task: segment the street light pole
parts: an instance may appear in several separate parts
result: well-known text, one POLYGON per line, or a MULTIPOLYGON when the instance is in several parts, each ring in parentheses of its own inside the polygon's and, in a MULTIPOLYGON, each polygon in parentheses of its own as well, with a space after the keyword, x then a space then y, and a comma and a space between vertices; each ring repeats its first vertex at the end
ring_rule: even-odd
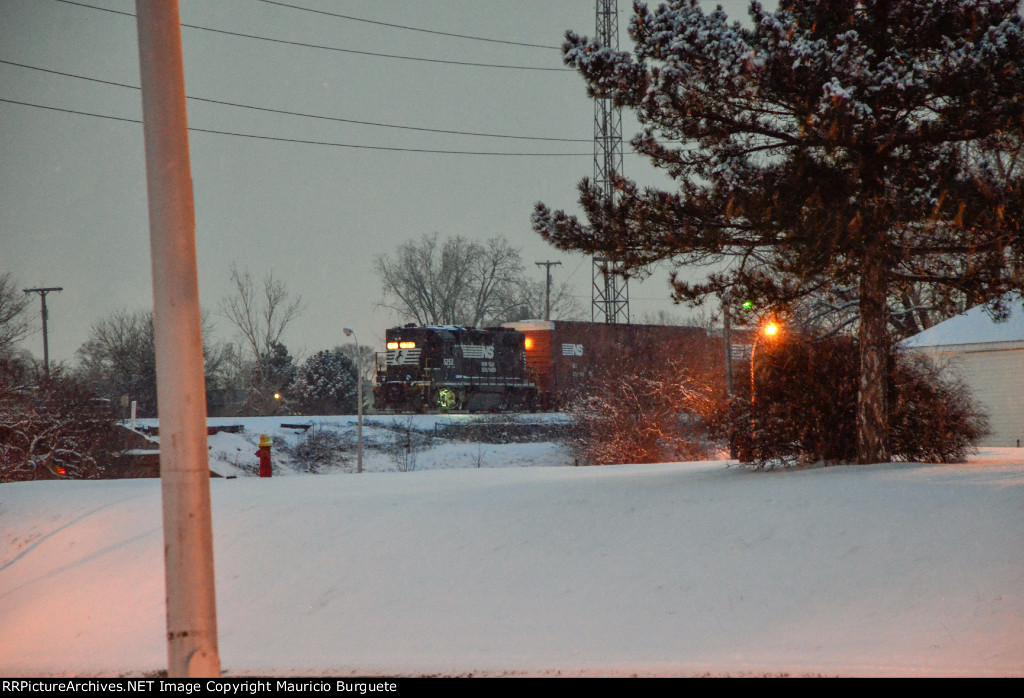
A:
POLYGON ((363 444, 362 427, 363 415, 362 366, 361 353, 357 335, 352 327, 346 327, 342 329, 346 336, 352 336, 355 344, 357 372, 357 473, 362 473, 363 457, 363 444))
POLYGON ((754 442, 756 435, 755 392, 755 362, 757 341, 761 338, 762 334, 766 337, 772 338, 779 332, 779 326, 773 322, 768 322, 755 335, 751 350, 750 369, 750 384, 751 388, 750 392, 751 414, 751 457, 752 455, 754 442))

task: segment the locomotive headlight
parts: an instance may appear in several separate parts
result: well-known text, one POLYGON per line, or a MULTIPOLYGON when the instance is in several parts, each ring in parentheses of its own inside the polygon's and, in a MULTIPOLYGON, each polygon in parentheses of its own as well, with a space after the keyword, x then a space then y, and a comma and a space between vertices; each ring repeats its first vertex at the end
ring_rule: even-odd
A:
POLYGON ((416 347, 416 343, 412 341, 406 341, 398 343, 398 348, 403 349, 412 349, 416 347))
POLYGON ((399 348, 399 343, 397 342, 387 342, 386 345, 387 350, 395 350, 399 348))

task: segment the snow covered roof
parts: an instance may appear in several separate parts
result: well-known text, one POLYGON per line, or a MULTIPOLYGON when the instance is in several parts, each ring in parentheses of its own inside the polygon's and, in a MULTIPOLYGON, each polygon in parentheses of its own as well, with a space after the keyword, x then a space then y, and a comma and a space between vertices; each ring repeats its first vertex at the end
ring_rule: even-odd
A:
POLYGON ((984 305, 974 307, 962 314, 953 317, 903 341, 900 346, 907 348, 914 348, 1006 342, 1024 342, 1024 307, 1019 294, 1015 294, 1010 303, 1011 311, 1010 317, 1005 322, 996 322, 986 310, 984 305))

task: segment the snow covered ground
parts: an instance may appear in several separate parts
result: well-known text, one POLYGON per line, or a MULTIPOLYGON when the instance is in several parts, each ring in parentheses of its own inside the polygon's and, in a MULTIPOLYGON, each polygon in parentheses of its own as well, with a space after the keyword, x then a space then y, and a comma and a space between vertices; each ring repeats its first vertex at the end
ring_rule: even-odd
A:
MULTIPOLYGON (((254 478, 244 457, 264 432, 294 444, 301 436, 273 421, 245 420, 245 432, 211 436, 211 465, 237 477, 212 479, 220 654, 225 675, 528 675, 597 676, 663 675, 1024 676, 1024 449, 988 449, 964 465, 891 464, 754 473, 727 461, 573 468, 571 455, 555 443, 423 446, 412 471, 400 472, 385 450, 369 449, 363 475, 349 474, 350 464, 322 475, 302 474, 282 464, 275 478, 254 478)), ((166 667, 159 480, 0 484, 0 676, 136 676, 166 667)), ((387 443, 394 428, 368 427, 366 440, 387 443)), ((323 429, 348 429, 349 417, 321 419, 323 429)))
MULTIPOLYGON (((445 426, 490 425, 493 432, 500 434, 502 425, 515 429, 531 423, 550 424, 566 421, 562 415, 552 414, 500 417, 453 414, 449 415, 372 415, 364 418, 364 472, 385 472, 476 467, 556 466, 573 464, 573 458, 565 449, 551 442, 496 444, 433 438, 445 426)), ((352 444, 356 444, 357 420, 354 416, 308 417, 212 418, 207 421, 210 426, 244 424, 244 431, 238 434, 222 432, 209 436, 211 469, 223 476, 255 474, 258 462, 256 454, 260 434, 267 434, 274 440, 273 455, 276 475, 292 475, 304 473, 289 452, 309 433, 335 432, 352 444), (309 430, 282 425, 311 425, 309 430)), ((351 450, 344 453, 346 460, 320 472, 355 472, 356 452, 351 450)), ((157 420, 140 420, 140 426, 155 425, 157 420)))

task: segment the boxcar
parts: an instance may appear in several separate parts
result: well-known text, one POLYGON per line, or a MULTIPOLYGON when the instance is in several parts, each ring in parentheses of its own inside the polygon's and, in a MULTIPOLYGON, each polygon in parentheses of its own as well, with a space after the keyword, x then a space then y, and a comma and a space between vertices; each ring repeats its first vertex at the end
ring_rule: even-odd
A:
POLYGON ((712 384, 725 382, 725 350, 723 338, 700 327, 529 320, 505 323, 505 327, 523 332, 528 374, 538 387, 538 403, 542 409, 555 409, 561 406, 574 389, 585 383, 597 366, 614 364, 626 355, 639 353, 643 360, 654 363, 665 362, 670 358, 682 360, 696 373, 700 373, 712 384))

